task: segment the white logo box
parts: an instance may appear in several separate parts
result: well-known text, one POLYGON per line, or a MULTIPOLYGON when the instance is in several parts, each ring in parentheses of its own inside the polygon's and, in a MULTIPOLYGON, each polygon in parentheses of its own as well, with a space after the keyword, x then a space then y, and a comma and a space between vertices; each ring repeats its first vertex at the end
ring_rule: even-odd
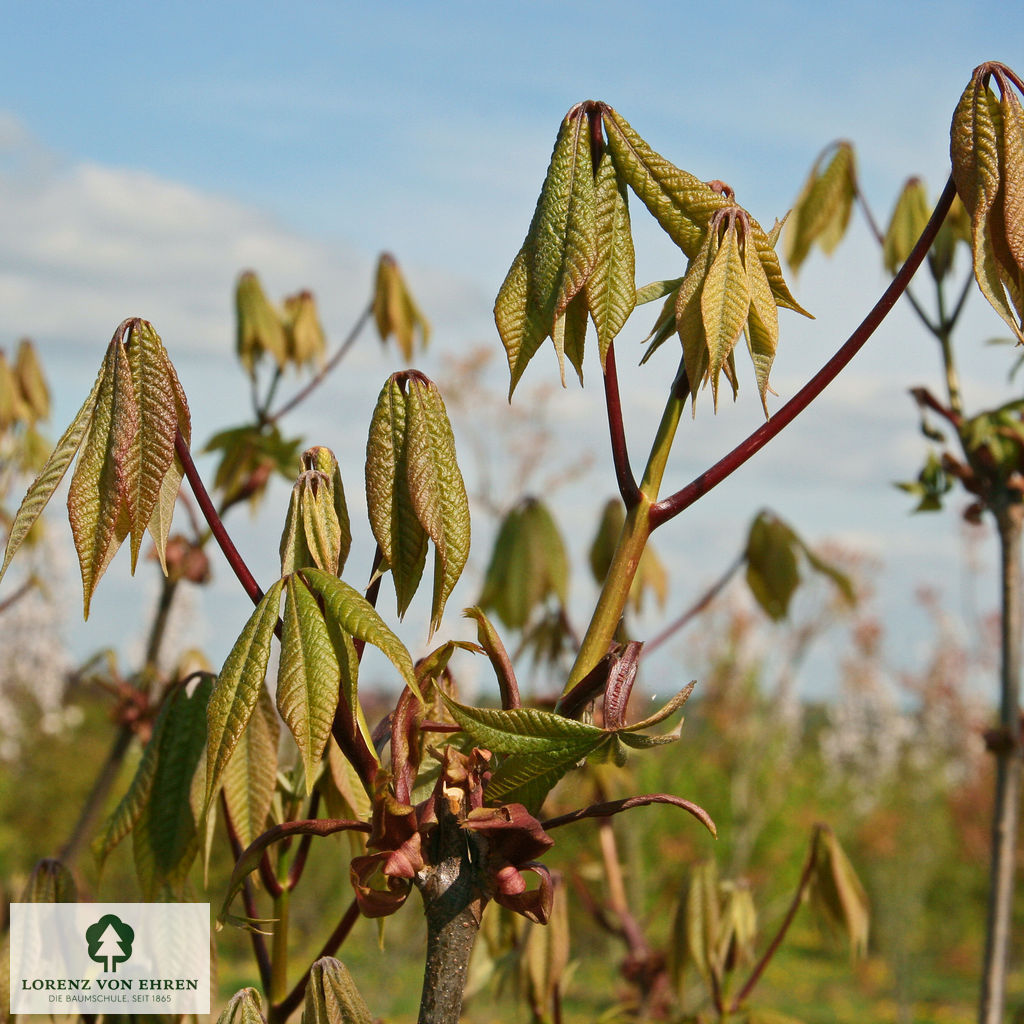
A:
POLYGON ((134 1013, 206 1014, 210 1013, 210 905, 206 903, 12 903, 11 908, 10 949, 10 1010, 12 1014, 134 1013))

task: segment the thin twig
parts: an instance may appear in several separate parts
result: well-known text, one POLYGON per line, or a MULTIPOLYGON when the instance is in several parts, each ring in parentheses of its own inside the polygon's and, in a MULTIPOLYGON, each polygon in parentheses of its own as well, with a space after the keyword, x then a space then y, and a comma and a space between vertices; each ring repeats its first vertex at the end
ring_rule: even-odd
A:
POLYGON ((181 461, 187 478, 197 501, 214 537, 239 581, 254 604, 259 604, 264 594, 227 532, 219 515, 192 459, 189 447, 179 430, 175 437, 175 449, 181 461))
POLYGON ((367 305, 334 355, 328 360, 317 374, 299 391, 275 412, 265 417, 263 422, 273 425, 285 414, 290 411, 307 398, 309 394, 319 386, 344 357, 355 342, 363 327, 373 312, 373 301, 371 300, 367 305))
POLYGON ((815 826, 809 851, 796 890, 781 924, 778 930, 752 971, 747 980, 732 1001, 730 1013, 738 1012, 743 1003, 750 995, 771 960, 781 945, 796 914, 803 902, 814 871, 821 826, 815 826))
POLYGON ((859 351, 892 309, 925 257, 946 216, 956 193, 954 183, 950 177, 927 225, 907 260, 873 308, 845 343, 813 378, 769 420, 756 430, 717 463, 679 491, 651 507, 649 520, 652 530, 673 518, 733 473, 777 435, 833 381, 859 351))
POLYGON ((700 598, 676 619, 660 631, 656 636, 645 643, 644 654, 649 655, 651 651, 659 647, 685 626, 695 617, 704 611, 717 597, 746 561, 746 553, 742 552, 716 582, 711 585, 700 598))

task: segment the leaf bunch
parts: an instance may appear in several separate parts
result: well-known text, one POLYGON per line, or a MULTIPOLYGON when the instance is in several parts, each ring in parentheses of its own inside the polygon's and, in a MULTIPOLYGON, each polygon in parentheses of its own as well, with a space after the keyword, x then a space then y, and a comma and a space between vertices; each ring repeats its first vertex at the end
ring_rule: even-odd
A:
POLYGON ((351 546, 351 530, 342 481, 336 457, 327 447, 317 446, 304 451, 301 460, 303 469, 294 486, 280 546, 282 577, 304 567, 314 566, 340 577, 351 546))
POLYGON ((492 610, 508 629, 524 629, 537 609, 552 595, 563 607, 567 603, 569 570, 568 554, 562 536, 548 508, 536 498, 528 497, 507 514, 500 527, 486 572, 479 604, 484 608, 492 610))
POLYGON ((81 569, 86 618, 94 588, 122 542, 130 536, 131 566, 134 573, 144 533, 148 529, 165 572, 165 548, 183 469, 175 451, 175 437, 179 431, 186 444, 190 441, 190 421, 186 398, 159 336, 148 321, 129 319, 116 329, 91 393, 61 438, 24 498, 12 524, 0 577, 58 486, 75 456, 79 456, 69 489, 68 512, 81 569))
MULTIPOLYGON (((562 121, 528 234, 497 295, 493 315, 510 364, 510 397, 530 360, 547 337, 552 339, 564 384, 566 357, 582 379, 582 361, 588 316, 594 322, 603 366, 609 346, 638 302, 634 278, 635 258, 626 189, 631 189, 690 260, 699 254, 715 213, 734 205, 730 198, 658 155, 615 110, 603 103, 588 102, 575 105, 562 121)), ((776 304, 803 312, 787 290, 774 249, 774 241, 748 216, 750 243, 774 308, 776 304)))
POLYGON ((1024 165, 1024 109, 1016 91, 1024 92, 1024 84, 1010 69, 996 62, 978 65, 960 99, 952 119, 950 151, 953 177, 961 200, 971 218, 974 271, 980 289, 994 309, 1012 329, 1019 342, 1024 343, 1024 165), (990 83, 994 78, 1001 95, 997 98, 990 83))
POLYGON ((408 362, 412 360, 417 334, 422 350, 427 347, 431 330, 430 325, 410 292, 403 275, 394 257, 389 253, 382 253, 379 259, 375 279, 373 301, 373 313, 379 336, 382 342, 394 336, 404 359, 408 362))
POLYGON ((22 339, 18 346, 13 366, 9 363, 5 352, 0 349, 0 431, 4 431, 15 425, 33 426, 37 421, 48 419, 50 412, 50 399, 49 390, 33 344, 27 339, 22 339))
POLYGON ((796 272, 806 259, 813 245, 817 245, 827 256, 831 254, 845 235, 856 194, 856 161, 852 145, 846 141, 840 141, 830 146, 819 155, 794 204, 787 223, 784 253, 787 263, 796 272))
POLYGON ((239 360, 251 377, 255 374, 257 365, 265 355, 274 362, 278 370, 322 362, 326 347, 326 338, 317 314, 315 300, 311 292, 305 290, 284 299, 283 310, 277 308, 268 298, 257 275, 252 271, 244 271, 236 283, 236 350, 239 360))
POLYGON ((751 525, 744 554, 746 565, 746 580, 751 592, 764 612, 773 620, 779 621, 787 615, 790 602, 800 582, 800 559, 835 585, 846 602, 853 603, 855 596, 852 582, 847 575, 818 556, 787 523, 768 511, 762 511, 755 518, 751 525))
POLYGON ((468 559, 471 535, 468 499, 456 456, 453 434, 442 397, 435 384, 416 370, 394 374, 382 388, 370 425, 366 461, 366 497, 371 528, 393 578, 400 617, 405 613, 422 577, 429 542, 435 549, 430 633, 438 628, 448 598, 468 559))

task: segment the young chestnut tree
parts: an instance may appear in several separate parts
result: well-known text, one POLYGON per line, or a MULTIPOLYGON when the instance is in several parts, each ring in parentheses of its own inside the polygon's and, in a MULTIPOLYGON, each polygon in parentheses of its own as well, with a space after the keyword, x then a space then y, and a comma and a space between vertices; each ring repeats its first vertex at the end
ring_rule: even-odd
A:
MULTIPOLYGON (((655 803, 681 807, 714 833, 708 812, 683 797, 659 792, 600 802, 548 819, 542 807, 552 786, 578 766, 673 742, 679 731, 651 732, 680 710, 693 688, 685 685, 655 714, 631 723, 627 707, 642 656, 641 643, 619 644, 617 632, 650 537, 764 446, 842 370, 898 299, 938 236, 955 194, 951 180, 882 298, 824 368, 749 438, 685 487, 663 495, 666 466, 683 411, 709 383, 716 405, 722 378, 738 389, 737 347, 743 337, 766 413, 769 376, 780 334, 778 309, 805 312, 789 292, 775 250, 783 223, 765 231, 723 182, 704 183, 659 155, 613 107, 588 100, 570 109, 560 126, 532 223, 495 300, 495 321, 508 358, 511 397, 528 363, 550 337, 563 381, 566 359, 581 377, 590 323, 604 386, 612 461, 623 516, 597 603, 554 709, 525 706, 503 639, 481 608, 470 608, 478 643, 447 641, 416 662, 375 607, 381 582, 390 575, 400 616, 416 597, 431 550, 430 633, 437 629, 469 554, 470 512, 445 404, 435 384, 415 369, 395 373, 384 383, 370 424, 365 456, 366 505, 377 551, 366 591, 342 580, 352 530, 337 458, 323 445, 303 453, 282 533, 280 577, 261 588, 230 539, 219 513, 261 493, 271 472, 293 462, 298 449, 281 437, 272 403, 284 366, 318 359, 324 344, 311 297, 302 292, 276 310, 251 276, 239 283, 239 357, 255 381, 260 364, 274 364, 253 424, 219 435, 221 509, 215 506, 191 461, 188 404, 170 359, 153 325, 135 318, 116 328, 93 389, 30 489, 11 527, 1 575, 74 461, 67 508, 81 567, 85 607, 121 543, 129 539, 133 568, 147 530, 168 572, 170 524, 180 484, 186 477, 212 533, 256 607, 217 676, 198 672, 167 688, 136 778, 96 843, 101 857, 131 833, 140 881, 147 898, 180 894, 193 861, 207 852, 220 816, 237 860, 220 916, 250 924, 271 918, 273 939, 251 932, 270 1022, 283 1021, 304 1002, 307 1020, 370 1020, 368 1009, 334 954, 359 914, 379 918, 398 911, 415 887, 423 902, 428 942, 419 1021, 452 1024, 458 1020, 471 950, 488 902, 542 924, 551 916, 555 889, 542 860, 558 827, 655 803), (621 411, 613 343, 638 305, 663 299, 649 349, 679 338, 679 363, 642 473, 632 472, 621 411), (353 897, 312 968, 288 978, 288 901, 301 879, 311 838, 342 831, 366 835, 365 850, 350 861, 353 897), (650 213, 687 260, 684 276, 636 288, 629 195, 650 213), (367 642, 385 654, 404 689, 390 714, 371 728, 359 686, 360 659, 367 642), (499 707, 473 707, 459 701, 450 665, 483 654, 493 670, 499 707), (276 771, 279 717, 294 738, 301 764, 288 776, 276 771), (275 635, 281 648, 274 698, 266 680, 275 635), (271 910, 261 915, 250 874, 261 878, 271 910), (321 817, 323 804, 346 809, 340 817, 321 817)), ((1022 309, 1021 193, 1024 188, 1018 79, 1000 65, 980 68, 953 121, 954 185, 972 218, 975 271, 984 293, 1019 334, 1022 309), (993 76, 1003 92, 996 103, 987 84, 993 76)), ((371 316, 407 350, 426 325, 390 259, 381 261, 371 316)), ((814 184, 798 206, 799 231, 837 232, 819 221, 832 189, 814 184)), ((232 999, 224 1018, 258 1019, 261 999, 249 988, 232 999)), ((725 1012, 740 1012, 753 978, 725 1012)))

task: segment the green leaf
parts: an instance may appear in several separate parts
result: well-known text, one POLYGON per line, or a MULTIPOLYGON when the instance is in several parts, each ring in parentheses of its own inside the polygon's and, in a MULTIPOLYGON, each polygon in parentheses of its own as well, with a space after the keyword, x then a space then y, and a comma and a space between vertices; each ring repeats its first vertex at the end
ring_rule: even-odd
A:
POLYGON ((256 706, 232 753, 224 770, 222 787, 228 815, 243 848, 248 846, 265 828, 276 788, 278 765, 278 751, 280 728, 273 701, 265 687, 260 689, 256 706))
POLYGON ((58 441, 38 476, 30 486, 15 516, 7 542, 3 564, 0 568, 0 579, 2 579, 12 559, 59 485, 76 454, 90 426, 106 367, 105 361, 90 393, 67 429, 58 441))
POLYGON ((635 288, 635 258, 625 186, 618 178, 610 153, 604 152, 599 163, 595 180, 596 258, 593 270, 585 285, 587 303, 596 328, 602 366, 609 346, 626 322, 634 307, 641 300, 635 288))
POLYGON ((330 733, 338 702, 339 666, 320 608, 308 588, 294 576, 289 576, 286 587, 282 648, 276 696, 278 709, 296 741, 304 767, 307 791, 311 792, 330 733))
POLYGON ((761 513, 752 523, 745 552, 746 564, 746 579, 752 593, 766 614, 776 622, 787 615, 790 601, 800 581, 800 577, 795 548, 795 534, 785 523, 773 516, 761 513))
POLYGON ((48 419, 50 414, 50 393, 35 348, 28 339, 22 339, 19 344, 15 358, 14 373, 18 388, 23 396, 28 409, 30 422, 48 419))
POLYGON ((786 234, 786 260, 795 272, 801 265, 816 242, 827 255, 832 252, 845 233, 855 196, 855 163, 853 149, 848 142, 840 142, 836 146, 831 158, 823 170, 818 169, 829 150, 820 155, 793 206, 786 234))
POLYGON ((314 963, 310 971, 301 1024, 373 1024, 373 1017, 344 964, 332 957, 325 956, 314 963))
POLYGON ((818 826, 814 840, 815 859, 811 894, 812 902, 829 924, 847 933, 853 955, 862 957, 866 955, 870 922, 870 910, 867 895, 853 867, 833 831, 826 826, 818 826))
POLYGON ((306 569, 300 574, 310 588, 324 602, 324 615, 348 636, 371 644, 381 650, 399 672, 404 682, 421 701, 422 697, 416 682, 413 663, 408 651, 362 594, 335 577, 316 569, 306 569))
POLYGON ((237 328, 236 349, 240 362, 250 375, 254 374, 256 364, 266 352, 282 370, 287 363, 288 348, 284 325, 280 313, 267 298, 256 274, 248 270, 240 276, 236 289, 236 310, 237 328))
POLYGON ((609 150, 619 175, 637 195, 662 227, 688 258, 693 258, 699 250, 703 236, 713 213, 729 204, 727 200, 693 175, 677 167, 653 150, 617 111, 607 107, 603 115, 609 150))
POLYGON ((930 219, 931 210, 924 184, 920 179, 915 177, 906 182, 894 207, 883 241, 883 263, 889 273, 895 275, 907 258, 930 219))
POLYGON ((407 403, 401 380, 396 374, 390 378, 381 391, 371 422, 367 444, 366 467, 367 508, 372 531, 392 572, 400 618, 405 613, 422 576, 428 545, 428 534, 417 516, 409 490, 406 448, 407 422, 407 403))
POLYGON ((769 375, 776 353, 779 335, 778 314, 772 290, 761 261, 748 244, 744 250, 744 261, 750 298, 749 316, 745 328, 749 352, 754 366, 756 383, 766 418, 768 414, 766 400, 769 387, 769 375))
POLYGON ((179 688, 169 699, 165 711, 167 718, 159 737, 155 770, 146 802, 132 830, 135 866, 144 896, 151 901, 166 888, 179 894, 200 847, 189 799, 189 793, 205 742, 205 714, 212 687, 211 679, 204 676, 193 689, 179 688))
POLYGON ((719 375, 740 336, 748 317, 750 302, 750 296, 746 269, 740 254, 735 219, 729 218, 724 237, 708 269, 700 297, 701 312, 708 348, 708 373, 711 380, 714 402, 717 408, 719 375))
POLYGON ((564 350, 556 338, 556 324, 574 297, 582 291, 597 259, 597 236, 594 182, 588 119, 581 105, 570 110, 562 122, 531 224, 524 243, 498 293, 494 309, 495 321, 507 354, 511 377, 510 398, 528 363, 546 337, 553 337, 564 385, 564 350))
POLYGON ((594 747, 605 741, 609 735, 605 730, 550 712, 534 708, 522 708, 503 710, 476 708, 463 705, 444 695, 445 705, 457 723, 476 745, 496 753, 549 753, 577 747, 594 747))
POLYGON ((393 255, 384 252, 380 257, 376 274, 373 305, 374 316, 381 342, 394 335, 404 359, 408 362, 413 359, 415 336, 419 334, 421 347, 425 349, 429 341, 430 325, 413 298, 393 255))
POLYGON ((705 279, 718 251, 719 240, 717 231, 708 231, 700 250, 690 262, 675 299, 675 327, 682 345, 683 361, 690 387, 691 401, 695 412, 696 397, 708 374, 709 362, 707 333, 701 307, 701 297, 705 279))
POLYGON ((284 580, 278 580, 267 592, 254 611, 228 656, 219 675, 210 700, 207 714, 208 740, 206 794, 204 805, 207 809, 220 784, 222 774, 256 705, 263 687, 271 650, 271 639, 278 620, 278 611, 284 580))
POLYGON ((434 581, 431 614, 431 634, 439 627, 445 605, 468 560, 471 530, 468 500, 462 476, 457 463, 453 433, 441 395, 433 382, 410 375, 406 400, 407 423, 405 461, 409 494, 415 515, 435 546, 434 581))
POLYGON ((508 755, 498 766, 487 783, 486 794, 488 801, 498 803, 522 803, 533 814, 539 809, 550 790, 570 771, 579 766, 588 756, 596 754, 611 742, 607 733, 597 742, 582 742, 547 751, 508 755))

